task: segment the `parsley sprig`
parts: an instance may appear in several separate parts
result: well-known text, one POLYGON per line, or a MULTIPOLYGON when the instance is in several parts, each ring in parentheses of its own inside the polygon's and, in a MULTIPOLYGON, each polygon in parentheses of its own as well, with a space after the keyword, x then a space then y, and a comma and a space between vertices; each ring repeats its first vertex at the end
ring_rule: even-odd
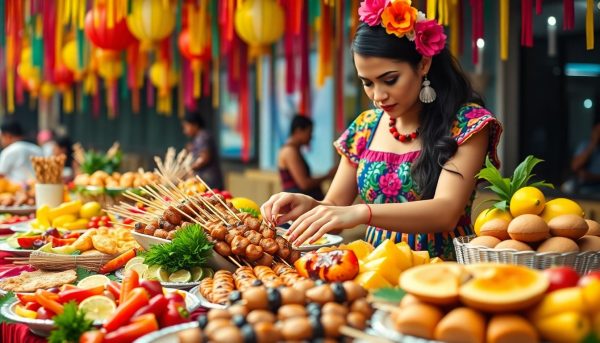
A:
POLYGON ((181 269, 189 269, 193 267, 197 267, 206 266, 207 260, 212 254, 213 245, 208 239, 202 228, 198 224, 189 226, 176 232, 174 239, 169 243, 153 245, 148 251, 143 254, 145 259, 144 263, 148 265, 160 265, 171 273, 181 269))
POLYGON ((48 343, 78 343, 81 335, 92 328, 92 321, 85 318, 85 314, 84 311, 79 310, 77 304, 73 301, 72 301, 64 305, 64 312, 61 314, 54 317, 53 318, 56 328, 51 333, 48 340, 48 343))

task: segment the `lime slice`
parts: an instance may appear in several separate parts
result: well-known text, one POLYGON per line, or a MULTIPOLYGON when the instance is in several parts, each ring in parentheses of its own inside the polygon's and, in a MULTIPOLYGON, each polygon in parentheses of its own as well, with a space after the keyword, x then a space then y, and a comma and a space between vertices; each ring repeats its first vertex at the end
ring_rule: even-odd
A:
POLYGON ((135 264, 131 265, 129 270, 133 270, 133 271, 137 272, 138 276, 142 277, 144 274, 148 269, 148 265, 147 265, 140 263, 139 264, 135 264))
POLYGON ((169 279, 171 274, 165 269, 161 266, 160 266, 157 271, 157 277, 159 281, 164 282, 169 282, 169 279))
POLYGON ((169 276, 169 282, 177 282, 182 283, 189 282, 191 279, 191 275, 190 271, 181 269, 173 273, 169 276))
POLYGON ((193 267, 191 270, 191 281, 193 282, 197 282, 203 279, 204 275, 204 269, 201 267, 193 267))
POLYGON ((125 271, 129 270, 130 267, 136 264, 142 264, 144 261, 144 257, 142 257, 138 256, 133 258, 127 262, 124 268, 124 272, 125 271))
POLYGON ((213 277, 214 273, 213 269, 208 267, 202 267, 203 271, 204 271, 203 276, 203 278, 213 277))
POLYGON ((112 315, 116 309, 116 305, 114 301, 106 296, 96 295, 85 299, 80 303, 79 307, 85 314, 86 319, 91 320, 95 320, 102 321, 106 319, 112 315))
POLYGON ((143 279, 148 280, 157 280, 159 279, 158 272, 160 268, 160 266, 158 265, 153 265, 149 266, 145 273, 143 275, 143 279))
POLYGON ((99 274, 97 275, 92 275, 87 277, 83 279, 77 283, 77 287, 86 289, 93 288, 100 286, 105 286, 111 281, 108 277, 104 275, 99 274))

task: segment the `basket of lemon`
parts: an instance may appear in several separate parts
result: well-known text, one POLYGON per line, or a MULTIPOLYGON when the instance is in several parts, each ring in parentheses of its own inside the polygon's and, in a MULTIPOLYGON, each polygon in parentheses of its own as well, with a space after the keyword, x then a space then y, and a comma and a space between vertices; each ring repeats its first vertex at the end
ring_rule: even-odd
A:
POLYGON ((581 273, 600 268, 600 224, 594 220, 586 219, 584 211, 575 201, 564 198, 557 198, 547 202, 539 187, 553 187, 542 181, 529 184, 534 166, 542 161, 529 155, 515 170, 512 178, 503 178, 498 170, 487 159, 486 166, 476 175, 492 184, 488 188, 494 192, 498 197, 492 207, 486 209, 479 214, 474 225, 475 235, 453 238, 458 263, 469 264, 483 262, 492 262, 524 265, 532 268, 543 269, 559 265, 571 266, 581 273))

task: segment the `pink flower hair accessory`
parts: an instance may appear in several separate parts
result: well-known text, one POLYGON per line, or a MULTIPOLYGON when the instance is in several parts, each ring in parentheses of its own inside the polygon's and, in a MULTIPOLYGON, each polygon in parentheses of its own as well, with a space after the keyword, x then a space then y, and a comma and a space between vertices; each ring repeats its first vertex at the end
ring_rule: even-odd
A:
POLYGON ((443 27, 434 20, 425 20, 415 23, 415 40, 416 50, 422 55, 426 57, 431 57, 437 54, 443 50, 445 46, 447 37, 444 33, 443 27))
POLYGON ((389 4, 390 0, 364 0, 361 4, 358 10, 360 22, 361 21, 366 23, 370 26, 375 26, 381 24, 381 16, 383 11, 386 7, 389 4))

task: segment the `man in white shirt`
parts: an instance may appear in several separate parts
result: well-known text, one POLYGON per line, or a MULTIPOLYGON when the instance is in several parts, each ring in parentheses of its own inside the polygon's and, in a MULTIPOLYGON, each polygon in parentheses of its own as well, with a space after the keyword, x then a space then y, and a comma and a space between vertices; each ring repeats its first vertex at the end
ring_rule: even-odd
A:
POLYGON ((30 179, 35 177, 30 158, 33 156, 44 156, 41 148, 36 145, 23 140, 24 134, 24 130, 18 122, 10 120, 3 123, 0 127, 0 139, 3 149, 0 153, 0 175, 5 177, 13 182, 22 183, 30 179))

